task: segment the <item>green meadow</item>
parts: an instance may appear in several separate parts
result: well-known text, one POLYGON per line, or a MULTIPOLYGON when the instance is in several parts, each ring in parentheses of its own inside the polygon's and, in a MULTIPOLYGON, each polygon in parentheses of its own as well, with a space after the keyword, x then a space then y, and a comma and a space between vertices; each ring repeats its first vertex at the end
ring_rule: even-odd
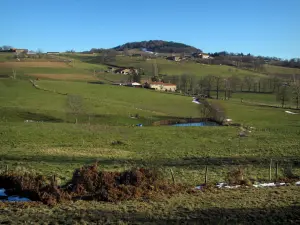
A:
MULTIPOLYGON (((237 168, 243 168, 245 178, 253 181, 268 181, 270 162, 272 158, 272 177, 274 178, 275 163, 279 164, 278 177, 283 178, 292 175, 299 176, 300 136, 300 115, 285 114, 285 109, 262 106, 254 103, 276 104, 276 96, 269 94, 234 93, 230 100, 208 100, 223 105, 227 116, 240 126, 190 127, 152 126, 153 122, 173 118, 201 118, 201 105, 192 103, 192 97, 153 91, 144 89, 110 85, 108 80, 119 81, 123 76, 100 73, 93 74, 94 69, 105 69, 105 66, 82 60, 82 56, 78 56, 73 67, 64 68, 26 67, 18 69, 24 72, 14 80, 10 78, 0 78, 0 170, 8 169, 46 175, 56 175, 61 184, 66 183, 72 176, 74 169, 98 161, 100 169, 120 171, 134 167, 154 168, 162 173, 165 179, 171 181, 171 170, 173 171, 175 182, 186 184, 192 187, 204 183, 205 166, 208 166, 208 182, 212 184, 225 181, 227 173, 237 168), (46 77, 36 81, 37 89, 29 81, 30 75, 39 73, 48 74, 80 74, 91 76, 93 81, 107 81, 101 84, 84 81, 46 77), (79 106, 76 115, 68 106, 69 96, 76 96, 79 106), (240 137, 241 127, 253 127, 246 137, 240 137), (136 127, 141 123, 144 127, 136 127)), ((138 200, 119 203, 88 202, 80 201, 73 204, 65 203, 52 208, 40 204, 22 209, 13 203, 4 211, 0 202, 0 221, 23 223, 27 221, 34 222, 41 218, 47 223, 52 222, 70 224, 75 220, 79 224, 100 222, 125 224, 130 223, 142 224, 147 223, 196 223, 200 221, 204 223, 246 223, 252 220, 245 215, 250 216, 253 220, 265 223, 274 223, 289 218, 296 221, 299 210, 299 187, 292 186, 286 187, 265 189, 245 188, 234 190, 220 190, 216 189, 206 192, 198 192, 194 194, 182 193, 175 196, 160 196, 155 200, 144 201, 138 200)), ((160 74, 177 75, 187 73, 201 76, 211 74, 229 76, 232 72, 240 76, 266 76, 248 71, 231 69, 225 66, 206 66, 188 62, 179 64, 162 59, 158 59, 160 74)), ((118 56, 117 61, 120 66, 142 66, 149 74, 153 65, 151 60, 142 62, 128 61, 127 57, 118 56)), ((1 73, 9 73, 10 69, 0 67, 1 73)))

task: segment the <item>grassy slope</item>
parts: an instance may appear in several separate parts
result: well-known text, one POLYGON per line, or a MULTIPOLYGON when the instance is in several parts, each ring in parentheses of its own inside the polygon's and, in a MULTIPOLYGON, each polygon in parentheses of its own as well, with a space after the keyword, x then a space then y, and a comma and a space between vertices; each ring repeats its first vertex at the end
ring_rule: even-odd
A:
MULTIPOLYGON (((133 166, 153 166, 160 168, 162 172, 168 174, 168 168, 173 168, 178 180, 193 184, 203 181, 203 169, 205 164, 211 164, 211 181, 223 180, 226 172, 238 164, 245 165, 248 174, 256 178, 267 178, 266 160, 270 157, 299 157, 299 144, 297 140, 299 133, 299 115, 287 115, 281 109, 277 109, 249 106, 242 104, 237 100, 222 101, 228 112, 228 116, 236 121, 248 125, 255 126, 257 130, 248 138, 240 140, 236 137, 238 129, 230 127, 203 127, 199 128, 157 127, 145 127, 141 128, 127 126, 141 122, 147 123, 164 116, 198 116, 198 105, 191 103, 191 98, 167 94, 162 94, 141 89, 128 88, 103 85, 93 85, 79 82, 39 81, 40 86, 74 94, 80 94, 84 97, 85 113, 92 114, 91 120, 92 125, 84 124, 75 125, 71 123, 63 123, 75 121, 65 114, 65 108, 66 96, 55 93, 37 90, 23 81, 11 81, 7 83, 2 81, 1 92, 1 135, 2 165, 9 164, 14 166, 21 165, 41 171, 47 174, 55 172, 64 180, 69 176, 73 168, 85 163, 89 163, 98 159, 103 168, 114 169, 121 169, 133 166), (43 120, 56 123, 22 123, 23 119, 43 120), (140 113, 141 119, 137 120, 129 118, 129 114, 140 113), (112 146, 111 142, 121 140, 126 145, 112 146)), ((87 116, 78 120, 87 123, 87 116)))
MULTIPOLYGON (((228 66, 218 65, 206 65, 198 64, 194 62, 181 62, 179 63, 164 59, 158 58, 156 61, 160 73, 162 74, 173 75, 190 74, 198 76, 212 75, 229 76, 233 75, 244 76, 263 76, 263 75, 249 71, 241 70, 237 70, 233 68, 228 66)), ((138 57, 132 57, 118 56, 117 59, 116 64, 120 66, 127 66, 129 65, 138 68, 144 68, 146 74, 152 74, 152 69, 154 60, 141 61, 143 60, 138 57)))
POLYGON ((292 68, 282 67, 269 65, 265 65, 266 74, 267 73, 273 75, 282 75, 282 76, 284 75, 288 77, 294 75, 292 74, 299 75, 300 75, 300 69, 292 68))
MULTIPOLYGON (((75 167, 98 160, 102 169, 121 170, 135 166, 154 167, 162 172, 170 180, 169 168, 173 169, 176 181, 193 185, 203 182, 205 165, 209 164, 209 181, 223 181, 227 172, 241 164, 245 169, 245 177, 251 177, 255 179, 268 179, 269 159, 279 160, 280 166, 279 176, 284 174, 283 168, 293 165, 287 159, 291 157, 299 160, 299 130, 300 124, 299 115, 288 115, 281 109, 250 106, 240 103, 240 95, 235 94, 231 101, 220 101, 227 110, 228 117, 237 122, 257 127, 248 138, 241 139, 237 138, 238 129, 231 127, 144 127, 140 128, 129 126, 140 122, 147 123, 165 116, 198 116, 198 106, 187 97, 158 93, 146 90, 104 85, 95 85, 79 82, 48 81, 44 80, 37 82, 42 87, 62 92, 80 95, 84 98, 85 114, 92 114, 89 126, 87 116, 80 117, 78 125, 70 123, 74 119, 66 115, 66 96, 34 89, 28 81, 0 79, 0 167, 7 165, 11 168, 28 171, 34 170, 46 174, 57 174, 62 182, 68 181, 75 167), (49 121, 42 123, 23 123, 25 119, 49 121), (137 113, 142 117, 138 120, 130 119, 128 115, 137 113), (114 146, 110 144, 118 139, 126 144, 114 146)), ((182 195, 171 198, 163 197, 158 201, 149 203, 143 202, 127 202, 119 205, 89 202, 79 202, 74 205, 64 205, 51 209, 41 206, 21 210, 12 205, 4 212, 0 213, 0 221, 7 221, 15 216, 15 221, 36 220, 42 217, 44 221, 71 222, 67 217, 77 220, 91 223, 97 220, 135 222, 170 223, 183 219, 193 222, 192 218, 201 218, 208 222, 220 221, 222 213, 232 222, 236 221, 245 222, 249 213, 255 218, 259 217, 262 221, 271 222, 260 214, 275 212, 272 216, 281 215, 276 221, 283 219, 285 214, 295 210, 286 207, 300 204, 296 197, 299 190, 292 187, 285 189, 221 191, 216 193, 207 193, 196 196, 182 195), (27 217, 33 212, 38 213, 41 217, 27 217), (61 215, 52 217, 53 213, 61 215), (207 217, 208 209, 211 216, 207 217)), ((247 94, 244 98, 265 102, 271 102, 271 96, 266 96, 247 94)), ((294 165, 293 172, 299 175, 299 163, 294 165)))
MULTIPOLYGON (((197 76, 214 75, 229 76, 233 75, 246 76, 252 76, 259 77, 264 75, 250 71, 242 70, 237 70, 233 68, 228 66, 218 65, 206 65, 198 64, 194 62, 181 62, 179 63, 164 59, 158 58, 156 61, 159 69, 159 73, 164 74, 171 75, 192 74, 197 76)), ((151 75, 153 66, 154 60, 150 60, 144 61, 141 57, 137 57, 117 56, 116 58, 116 62, 111 63, 121 67, 126 67, 131 66, 137 68, 144 68, 146 75, 151 75)), ((76 54, 74 55, 66 55, 66 57, 74 58, 77 60, 93 64, 99 64, 101 61, 101 56, 95 55, 90 55, 76 54)))

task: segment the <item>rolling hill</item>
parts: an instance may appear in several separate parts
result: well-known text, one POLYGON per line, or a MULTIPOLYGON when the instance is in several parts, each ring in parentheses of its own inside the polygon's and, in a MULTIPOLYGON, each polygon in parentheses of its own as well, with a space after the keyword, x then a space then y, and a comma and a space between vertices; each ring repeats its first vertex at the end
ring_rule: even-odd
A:
POLYGON ((184 53, 202 52, 201 50, 195 47, 191 46, 181 43, 169 41, 155 40, 149 40, 151 41, 131 42, 115 47, 114 49, 118 51, 122 51, 126 49, 139 49, 144 48, 148 50, 149 51, 151 51, 159 53, 181 53, 186 52, 184 53))

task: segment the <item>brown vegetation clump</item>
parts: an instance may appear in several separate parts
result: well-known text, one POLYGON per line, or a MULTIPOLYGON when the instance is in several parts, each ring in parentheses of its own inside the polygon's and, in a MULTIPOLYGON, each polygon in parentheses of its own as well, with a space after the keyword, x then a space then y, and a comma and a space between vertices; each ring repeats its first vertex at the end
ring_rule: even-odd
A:
POLYGON ((19 195, 25 197, 27 197, 32 200, 36 201, 40 201, 48 205, 53 205, 64 200, 71 200, 70 195, 62 190, 50 179, 43 176, 35 176, 27 173, 20 175, 13 173, 8 173, 0 176, 0 181, 1 187, 5 188, 9 195, 19 195))
POLYGON ((102 171, 98 172, 96 164, 92 166, 85 166, 79 169, 75 170, 71 182, 67 185, 72 196, 87 199, 91 199, 103 201, 108 201, 112 202, 130 199, 134 199, 144 197, 150 197, 153 192, 172 193, 176 192, 179 188, 168 184, 159 179, 159 175, 156 171, 142 168, 138 169, 134 169, 122 172, 110 172, 102 171))
POLYGON ((85 200, 93 200, 114 202, 131 199, 148 198, 155 195, 157 196, 161 194, 173 194, 185 190, 185 186, 170 184, 159 178, 159 174, 154 170, 146 169, 142 168, 138 169, 133 169, 122 172, 116 172, 98 171, 98 165, 95 164, 91 166, 84 166, 74 171, 72 179, 65 185, 61 187, 56 184, 55 177, 39 176, 28 174, 19 175, 14 173, 7 173, 0 175, 0 182, 1 188, 5 188, 9 195, 17 195, 28 198, 34 201, 40 201, 48 205, 54 205, 64 201, 80 199, 85 200))
POLYGON ((237 168, 227 173, 226 181, 231 185, 240 185, 244 179, 244 170, 241 168, 237 168))

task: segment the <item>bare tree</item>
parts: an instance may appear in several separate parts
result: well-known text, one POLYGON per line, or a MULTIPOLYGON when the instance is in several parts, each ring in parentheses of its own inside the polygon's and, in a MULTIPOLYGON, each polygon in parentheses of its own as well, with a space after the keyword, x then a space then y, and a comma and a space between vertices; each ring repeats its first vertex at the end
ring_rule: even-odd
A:
POLYGON ((211 92, 214 79, 214 77, 210 75, 209 75, 205 77, 203 81, 204 81, 205 89, 206 89, 206 93, 207 97, 211 98, 209 97, 211 97, 211 92))
POLYGON ((17 71, 14 69, 12 69, 12 77, 11 75, 12 79, 16 79, 17 75, 17 71))
POLYGON ((67 109, 68 113, 73 114, 75 117, 75 122, 77 125, 78 120, 78 116, 83 112, 83 101, 81 96, 77 95, 68 95, 67 98, 67 109))
POLYGON ((39 48, 36 52, 36 53, 40 59, 41 58, 43 57, 43 51, 40 49, 39 48))
POLYGON ((191 92, 193 95, 197 94, 196 88, 197 90, 197 77, 195 75, 191 75, 190 78, 190 88, 191 92))
POLYGON ((237 88, 240 84, 240 87, 242 82, 241 80, 238 76, 234 76, 234 75, 230 77, 229 76, 232 91, 237 91, 237 88))
POLYGON ((155 81, 159 81, 159 75, 157 63, 156 59, 154 59, 154 62, 152 66, 152 75, 153 73, 152 80, 155 81))
POLYGON ((228 101, 231 96, 231 95, 230 79, 229 78, 225 78, 224 81, 224 96, 225 94, 224 99, 227 100, 228 98, 228 101))
POLYGON ((221 82, 221 77, 219 76, 215 76, 214 78, 216 82, 216 89, 217 99, 219 99, 219 92, 221 83, 220 80, 221 82))
POLYGON ((75 52, 75 50, 73 49, 69 50, 66 50, 66 53, 70 53, 74 54, 75 52))
POLYGON ((296 108, 299 109, 300 95, 300 81, 298 78, 297 80, 294 74, 293 76, 292 91, 292 96, 293 100, 296 105, 296 108))
POLYGON ((252 87, 254 83, 254 79, 252 77, 248 76, 244 78, 244 83, 246 84, 248 91, 249 92, 250 92, 252 87))
POLYGON ((4 50, 9 50, 13 48, 14 47, 7 45, 5 45, 1 47, 3 51, 4 50))
POLYGON ((123 52, 124 56, 129 56, 129 52, 128 48, 124 48, 123 52))
POLYGON ((289 102, 291 94, 289 85, 285 84, 281 84, 279 88, 277 94, 276 92, 277 101, 280 101, 282 106, 283 109, 285 105, 288 100, 289 102))

